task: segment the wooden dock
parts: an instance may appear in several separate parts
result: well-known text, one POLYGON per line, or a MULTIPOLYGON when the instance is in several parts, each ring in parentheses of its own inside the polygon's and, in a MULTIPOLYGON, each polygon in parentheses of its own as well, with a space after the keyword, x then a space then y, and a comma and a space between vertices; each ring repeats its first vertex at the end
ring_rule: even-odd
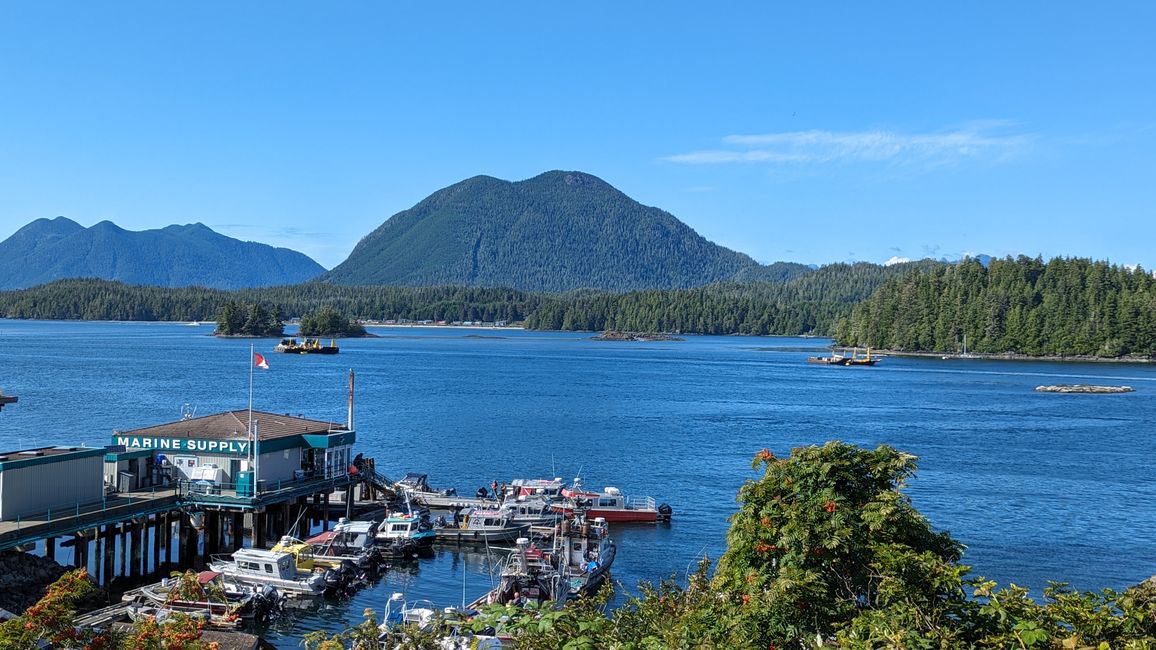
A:
POLYGON ((47 538, 70 535, 109 524, 122 522, 157 513, 173 510, 178 504, 180 492, 176 486, 108 495, 102 502, 71 508, 52 510, 8 521, 0 521, 0 551, 11 549, 47 538))

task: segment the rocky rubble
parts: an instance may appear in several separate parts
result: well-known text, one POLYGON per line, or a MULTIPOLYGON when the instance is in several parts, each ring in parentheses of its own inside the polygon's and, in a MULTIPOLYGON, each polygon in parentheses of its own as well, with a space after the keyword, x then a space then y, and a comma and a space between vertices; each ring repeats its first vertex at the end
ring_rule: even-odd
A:
POLYGON ((43 597, 47 587, 61 577, 68 569, 53 561, 45 558, 17 551, 0 552, 0 607, 12 613, 19 614, 43 597))

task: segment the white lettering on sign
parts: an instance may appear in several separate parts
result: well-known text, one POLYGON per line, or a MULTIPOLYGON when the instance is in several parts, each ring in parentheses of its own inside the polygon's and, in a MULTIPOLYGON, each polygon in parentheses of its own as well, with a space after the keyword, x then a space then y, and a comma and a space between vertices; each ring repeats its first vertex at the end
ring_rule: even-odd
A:
POLYGON ((121 445, 131 450, 158 449, 177 451, 196 451, 210 453, 241 455, 248 455, 250 441, 208 440, 203 440, 172 438, 162 438, 131 436, 116 436, 116 444, 121 445))

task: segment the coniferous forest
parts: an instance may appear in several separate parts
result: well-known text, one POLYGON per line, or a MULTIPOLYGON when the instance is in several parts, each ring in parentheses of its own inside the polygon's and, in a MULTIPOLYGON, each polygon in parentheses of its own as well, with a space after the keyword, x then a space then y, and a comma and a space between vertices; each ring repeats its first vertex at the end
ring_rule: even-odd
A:
POLYGON ((871 264, 833 264, 806 273, 794 272, 777 281, 727 282, 689 289, 635 291, 624 293, 587 290, 550 294, 499 288, 449 286, 431 287, 351 286, 314 282, 291 286, 225 291, 198 287, 168 288, 129 285, 101 280, 64 280, 24 290, 0 292, 0 316, 9 318, 156 321, 217 320, 228 303, 259 304, 285 318, 299 318, 326 308, 359 320, 466 321, 521 323, 534 330, 615 330, 748 335, 830 335, 840 343, 900 351, 951 353, 963 351, 978 353, 1118 358, 1156 355, 1156 280, 1149 272, 1085 259, 994 259, 986 266, 971 258, 956 264, 928 261, 884 267, 871 264))
POLYGON ((975 259, 927 269, 885 282, 869 299, 857 305, 850 316, 835 327, 834 335, 840 343, 903 351, 959 352, 966 343, 968 353, 1012 353, 1036 356, 1093 356, 1109 358, 1156 355, 1156 281, 1150 272, 1082 259, 1055 258, 1049 261, 1023 257, 992 260, 986 268, 975 259))

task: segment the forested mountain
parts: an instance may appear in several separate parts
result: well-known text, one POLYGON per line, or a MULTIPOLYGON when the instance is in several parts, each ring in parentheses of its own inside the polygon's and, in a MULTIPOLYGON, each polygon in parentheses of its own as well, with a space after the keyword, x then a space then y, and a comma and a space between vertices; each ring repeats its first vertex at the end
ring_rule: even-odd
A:
POLYGON ((1156 354, 1156 281, 1149 272, 1083 259, 1056 258, 1049 261, 1024 257, 991 260, 987 268, 977 260, 967 260, 888 281, 835 329, 839 342, 896 350, 958 352, 966 339, 969 353, 1020 353, 1030 355, 1095 355, 1105 357, 1156 354))
POLYGON ((26 288, 60 279, 89 277, 120 281, 132 284, 174 287, 195 285, 226 289, 299 283, 319 276, 325 269, 302 253, 252 242, 244 242, 221 235, 201 224, 173 225, 157 230, 127 231, 105 220, 87 229, 65 217, 33 221, 0 244, 0 289, 26 288))
POLYGON ((740 272, 760 268, 751 258, 709 242, 664 210, 641 205, 602 180, 584 173, 552 171, 517 183, 480 175, 440 190, 408 210, 396 214, 359 242, 347 260, 322 277, 324 281, 341 284, 509 286, 525 290, 557 292, 581 288, 621 290, 691 287, 734 278, 740 272))
POLYGON ((855 304, 865 299, 886 280, 920 270, 940 267, 942 263, 925 260, 920 262, 883 266, 868 263, 834 264, 778 282, 725 283, 689 289, 661 291, 641 291, 619 294, 585 292, 559 296, 544 302, 525 322, 531 329, 656 331, 713 334, 829 334, 838 320, 848 316, 855 304))

